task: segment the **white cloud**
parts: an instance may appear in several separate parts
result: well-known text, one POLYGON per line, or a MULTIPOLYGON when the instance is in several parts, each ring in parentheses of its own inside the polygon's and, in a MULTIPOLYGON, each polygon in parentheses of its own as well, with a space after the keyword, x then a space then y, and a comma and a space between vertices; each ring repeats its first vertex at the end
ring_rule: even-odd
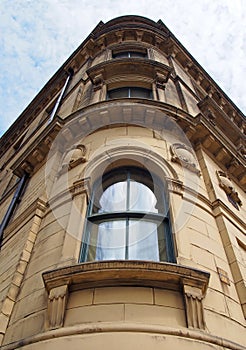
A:
POLYGON ((164 22, 186 48, 221 87, 241 110, 246 110, 246 103, 243 96, 246 67, 244 55, 246 51, 245 14, 245 1, 241 0, 199 0, 195 1, 191 0, 155 0, 151 1, 141 0, 131 2, 120 0, 89 1, 83 0, 11 0, 1 0, 0 5, 0 101, 1 105, 0 118, 0 134, 2 134, 18 116, 47 81, 101 20, 105 22, 117 16, 128 14, 135 14, 144 16, 156 21, 160 19, 164 22))

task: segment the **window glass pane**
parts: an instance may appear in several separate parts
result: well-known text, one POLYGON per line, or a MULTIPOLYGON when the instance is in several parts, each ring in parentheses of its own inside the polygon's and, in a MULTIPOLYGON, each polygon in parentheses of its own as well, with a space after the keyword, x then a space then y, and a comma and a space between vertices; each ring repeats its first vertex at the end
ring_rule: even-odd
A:
POLYGON ((158 224, 156 223, 143 220, 129 220, 129 235, 128 254, 128 258, 134 260, 138 259, 142 260, 159 261, 160 259, 159 255, 158 242, 158 233, 157 228, 158 224))
POLYGON ((111 56, 114 58, 124 58, 128 57, 129 54, 126 50, 125 52, 121 52, 115 53, 111 56))
POLYGON ((140 211, 156 213, 159 211, 155 208, 157 202, 156 198, 154 194, 150 189, 150 188, 143 184, 132 180, 130 183, 129 207, 130 212, 131 211, 140 211))
POLYGON ((109 99, 120 98, 125 98, 129 97, 129 88, 125 87, 123 88, 115 89, 108 91, 108 97, 109 99))
POLYGON ((135 98, 133 97, 140 98, 151 98, 151 90, 143 88, 137 87, 131 87, 130 90, 130 97, 135 98))
POLYGON ((97 224, 92 224, 88 252, 88 256, 87 261, 98 260, 118 260, 125 259, 126 243, 126 220, 116 220, 112 221, 107 221, 97 224))
POLYGON ((112 54, 112 57, 115 58, 130 58, 128 57, 137 58, 142 58, 147 57, 147 56, 146 52, 130 51, 123 51, 121 52, 117 52, 112 54))
POLYGON ((81 254, 83 261, 110 260, 117 260, 126 259, 156 261, 175 261, 174 252, 167 209, 165 202, 165 186, 161 182, 146 171, 135 168, 120 168, 119 171, 112 171, 103 176, 103 181, 94 189, 93 194, 94 199, 89 212, 86 232, 84 238, 81 254))
POLYGON ((103 193, 99 201, 99 204, 98 213, 108 212, 125 211, 126 211, 127 205, 127 182, 125 181, 123 182, 119 182, 112 185, 107 188, 103 193))
POLYGON ((138 52, 130 51, 129 53, 130 57, 135 58, 139 58, 137 57, 142 58, 143 58, 147 56, 146 53, 142 52, 138 52))

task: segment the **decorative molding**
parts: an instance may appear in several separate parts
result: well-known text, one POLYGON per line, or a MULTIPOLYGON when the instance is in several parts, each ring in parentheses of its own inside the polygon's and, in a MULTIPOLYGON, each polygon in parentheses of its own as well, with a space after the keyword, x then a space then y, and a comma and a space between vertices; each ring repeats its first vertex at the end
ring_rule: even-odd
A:
POLYGON ((124 261, 111 261, 91 262, 83 263, 54 270, 45 272, 43 274, 44 283, 48 292, 52 289, 62 285, 69 285, 69 289, 84 289, 102 286, 123 285, 133 285, 155 287, 163 288, 167 287, 176 290, 180 290, 180 282, 183 281, 182 285, 187 285, 199 288, 204 296, 208 285, 210 273, 189 267, 165 262, 149 262, 138 260, 126 260, 124 261))
POLYGON ((219 185, 225 192, 227 196, 229 201, 238 209, 239 209, 238 206, 242 206, 242 202, 237 193, 232 183, 230 178, 225 172, 218 170, 217 169, 216 173, 219 183, 219 185))
POLYGON ((94 91, 96 91, 102 89, 102 88, 104 84, 103 74, 101 73, 100 73, 94 77, 93 81, 94 87, 94 91))
POLYGON ((87 161, 86 157, 85 157, 87 150, 85 146, 81 144, 78 144, 71 147, 63 157, 62 162, 61 168, 58 174, 60 175, 75 167, 79 164, 84 163, 87 161))
POLYGON ((162 288, 166 288, 180 291, 180 287, 183 286, 183 291, 185 299, 187 323, 188 327, 203 329, 205 328, 202 300, 206 292, 210 274, 207 272, 192 268, 175 264, 127 260, 125 261, 108 261, 84 263, 72 266, 65 267, 43 273, 43 279, 47 290, 49 294, 48 311, 49 327, 61 327, 63 323, 65 312, 64 306, 67 299, 67 289, 72 290, 84 289, 98 287, 131 285, 136 286, 142 286, 162 288))
POLYGON ((73 198, 78 195, 82 193, 87 193, 89 197, 90 193, 90 179, 89 177, 78 180, 72 184, 74 185, 70 188, 70 193, 71 191, 72 195, 73 198))
POLYGON ((26 149, 22 154, 10 168, 13 169, 13 173, 20 177, 26 172, 32 174, 38 164, 40 164, 40 161, 46 158, 50 149, 52 143, 60 130, 61 130, 64 123, 59 117, 55 117, 53 121, 44 129, 26 149))
POLYGON ((189 328, 204 329, 205 329, 204 311, 202 302, 204 295, 201 289, 187 284, 183 284, 184 292, 186 310, 186 314, 187 324, 189 328))
POLYGON ((169 78, 172 71, 172 68, 162 63, 146 58, 120 58, 118 59, 114 59, 103 62, 91 67, 87 70, 87 74, 95 86, 101 86, 105 82, 106 85, 113 78, 118 80, 125 79, 129 82, 129 76, 133 75, 137 77, 140 76, 142 80, 148 78, 153 82, 157 76, 161 80, 162 84, 167 82, 169 78))
POLYGON ((170 149, 172 156, 171 160, 178 163, 184 167, 195 173, 200 176, 201 174, 200 170, 197 168, 198 164, 197 162, 193 151, 192 148, 182 143, 175 143, 170 146, 170 149))
POLYGON ((66 327, 45 332, 23 339, 20 341, 14 342, 2 346, 0 350, 11 350, 22 349, 26 346, 39 343, 40 347, 43 341, 47 343, 55 339, 66 338, 72 339, 73 336, 77 337, 82 336, 106 334, 114 332, 126 333, 133 333, 154 335, 158 335, 162 337, 169 336, 180 339, 181 338, 185 339, 190 342, 192 346, 198 345, 202 347, 203 343, 207 348, 210 344, 211 349, 217 348, 235 350, 245 350, 244 346, 240 344, 221 337, 212 335, 205 332, 198 332, 195 330, 191 329, 168 327, 164 325, 154 324, 146 324, 138 322, 121 322, 98 322, 79 324, 72 326, 66 327))
POLYGON ((66 308, 66 306, 68 298, 68 285, 67 284, 53 288, 49 291, 48 301, 47 314, 47 328, 49 329, 53 329, 58 328, 63 326, 66 308))
POLYGON ((182 181, 176 179, 166 178, 166 179, 168 186, 168 190, 169 192, 173 192, 178 194, 182 196, 184 192, 184 185, 182 181))

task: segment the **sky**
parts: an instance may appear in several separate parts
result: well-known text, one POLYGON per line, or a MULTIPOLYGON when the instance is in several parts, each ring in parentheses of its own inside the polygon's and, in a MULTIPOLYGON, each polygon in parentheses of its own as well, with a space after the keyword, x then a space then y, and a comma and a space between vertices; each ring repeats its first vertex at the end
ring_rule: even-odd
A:
POLYGON ((101 19, 104 23, 113 18, 124 15, 138 15, 147 17, 155 21, 162 20, 169 29, 238 107, 242 112, 246 113, 246 101, 244 95, 246 76, 246 0, 110 0, 0 0, 0 136, 4 133, 64 62, 90 33, 101 19))

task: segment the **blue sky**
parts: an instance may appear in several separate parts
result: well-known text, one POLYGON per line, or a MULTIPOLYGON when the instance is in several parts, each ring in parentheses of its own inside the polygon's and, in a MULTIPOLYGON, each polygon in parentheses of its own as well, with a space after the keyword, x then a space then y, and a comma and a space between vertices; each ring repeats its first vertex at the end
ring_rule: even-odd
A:
POLYGON ((82 0, 0 0, 0 135, 2 135, 31 101, 42 87, 101 20, 105 22, 115 17, 130 14, 145 16, 155 21, 161 19, 186 48, 211 76, 239 108, 245 113, 246 109, 246 100, 244 96, 246 73, 246 62, 245 58, 246 48, 246 0, 238 0, 134 0, 130 1, 120 0, 92 0, 88 1, 82 0))

